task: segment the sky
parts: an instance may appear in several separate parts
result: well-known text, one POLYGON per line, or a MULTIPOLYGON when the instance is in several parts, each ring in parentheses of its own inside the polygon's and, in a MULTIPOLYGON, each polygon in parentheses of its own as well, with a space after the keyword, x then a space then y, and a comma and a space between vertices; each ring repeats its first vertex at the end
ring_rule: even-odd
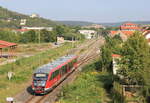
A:
POLYGON ((53 20, 64 20, 83 21, 88 21, 98 23, 116 22, 125 21, 150 21, 150 0, 0 0, 0 6, 7 8, 11 10, 30 15, 30 14, 35 13, 36 13, 43 17, 53 20))

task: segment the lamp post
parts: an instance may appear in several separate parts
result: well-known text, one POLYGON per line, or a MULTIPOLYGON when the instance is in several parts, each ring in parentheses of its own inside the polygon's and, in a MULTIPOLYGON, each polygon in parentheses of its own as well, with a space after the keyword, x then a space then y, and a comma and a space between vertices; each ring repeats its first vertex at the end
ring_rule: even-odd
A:
POLYGON ((38 41, 40 45, 40 29, 38 32, 38 41))
MULTIPOLYGON (((38 42, 40 47, 40 43, 42 42, 40 42, 41 38, 40 39, 41 34, 40 36, 40 30, 38 30, 38 42)), ((41 64, 40 57, 40 53, 39 56, 39 66, 41 64)))

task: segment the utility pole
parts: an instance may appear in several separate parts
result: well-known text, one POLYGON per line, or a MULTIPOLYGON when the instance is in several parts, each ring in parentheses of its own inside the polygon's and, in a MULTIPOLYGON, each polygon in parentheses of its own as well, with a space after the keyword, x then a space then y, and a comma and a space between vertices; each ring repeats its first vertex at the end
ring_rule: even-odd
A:
MULTIPOLYGON (((38 32, 38 38, 39 48, 40 46, 40 29, 38 32)), ((40 57, 40 53, 39 56, 39 66, 41 64, 40 57)))
POLYGON ((40 29, 38 32, 38 36, 39 46, 40 44, 40 29))
POLYGON ((72 38, 72 49, 73 47, 73 36, 72 38))

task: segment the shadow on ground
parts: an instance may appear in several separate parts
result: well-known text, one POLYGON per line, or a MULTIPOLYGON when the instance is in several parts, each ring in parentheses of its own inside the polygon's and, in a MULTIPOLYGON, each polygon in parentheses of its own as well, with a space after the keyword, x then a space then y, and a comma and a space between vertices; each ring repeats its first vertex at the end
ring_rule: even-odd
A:
POLYGON ((34 91, 32 90, 32 86, 28 86, 30 87, 27 87, 26 91, 30 94, 33 95, 35 95, 34 91))

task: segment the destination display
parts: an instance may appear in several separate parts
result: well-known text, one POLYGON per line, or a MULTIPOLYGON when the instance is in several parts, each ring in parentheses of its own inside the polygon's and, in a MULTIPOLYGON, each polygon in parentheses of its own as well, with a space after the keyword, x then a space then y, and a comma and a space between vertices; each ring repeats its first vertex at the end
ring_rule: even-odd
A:
POLYGON ((46 74, 36 74, 35 77, 46 77, 46 74))

